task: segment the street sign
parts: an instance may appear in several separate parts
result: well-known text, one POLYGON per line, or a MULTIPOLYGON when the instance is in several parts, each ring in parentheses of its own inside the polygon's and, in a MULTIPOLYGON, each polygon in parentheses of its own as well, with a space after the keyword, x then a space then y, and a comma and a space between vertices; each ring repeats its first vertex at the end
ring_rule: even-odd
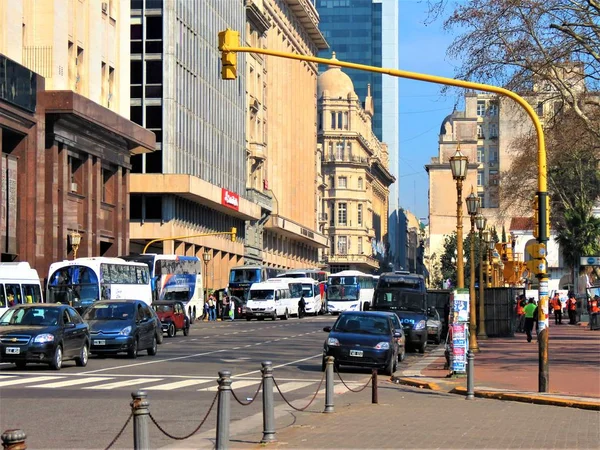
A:
POLYGON ((584 256, 580 258, 580 265, 585 266, 600 266, 600 256, 595 256, 597 257, 591 256, 584 256))

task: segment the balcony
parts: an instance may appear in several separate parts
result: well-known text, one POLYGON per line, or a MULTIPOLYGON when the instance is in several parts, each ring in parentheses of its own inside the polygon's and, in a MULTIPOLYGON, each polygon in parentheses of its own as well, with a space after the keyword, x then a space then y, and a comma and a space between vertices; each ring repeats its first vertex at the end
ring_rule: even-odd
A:
POLYGON ((258 205, 262 208, 271 212, 273 209, 273 202, 272 198, 264 193, 253 188, 246 189, 246 196, 250 202, 258 205))
POLYGON ((328 214, 326 213, 319 213, 318 215, 318 219, 320 223, 326 223, 328 220, 328 214))
POLYGON ((249 142, 249 157, 254 159, 257 161, 264 161, 266 158, 266 144, 259 142, 249 142))
POLYGON ((329 155, 324 155, 323 159, 323 163, 347 163, 361 165, 369 165, 369 158, 351 155, 329 155))
POLYGON ((324 260, 329 264, 347 264, 351 263, 356 264, 363 264, 373 268, 379 268, 379 263, 376 259, 371 256, 363 254, 336 253, 332 255, 328 254, 323 256, 324 260))

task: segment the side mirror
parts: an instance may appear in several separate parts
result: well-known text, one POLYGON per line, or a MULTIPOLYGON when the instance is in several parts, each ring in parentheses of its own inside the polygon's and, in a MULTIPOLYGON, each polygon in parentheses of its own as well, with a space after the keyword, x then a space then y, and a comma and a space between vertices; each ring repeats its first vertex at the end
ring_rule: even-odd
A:
POLYGON ((326 332, 330 332, 331 330, 331 326, 327 326, 323 328, 323 331, 326 332))
POLYGON ((401 332, 399 331, 395 331, 394 333, 394 337, 396 338, 400 338, 401 336, 401 332))
POLYGON ((70 322, 65 324, 65 328, 75 328, 75 323, 70 322))
POLYGON ((369 303, 368 301, 363 304, 363 310, 365 311, 369 311, 370 309, 370 301, 369 303))

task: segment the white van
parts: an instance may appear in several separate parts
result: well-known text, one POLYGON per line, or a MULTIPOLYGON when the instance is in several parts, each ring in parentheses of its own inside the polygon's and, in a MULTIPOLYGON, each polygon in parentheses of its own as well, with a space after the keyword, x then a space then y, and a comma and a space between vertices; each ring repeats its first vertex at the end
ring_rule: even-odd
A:
POLYGON ((296 302, 296 313, 297 311, 297 303, 303 293, 305 302, 305 311, 307 315, 312 314, 316 316, 322 312, 323 305, 320 291, 319 282, 309 277, 297 278, 290 280, 290 290, 296 302), (293 284, 299 285, 300 292, 297 293, 297 290, 293 284))
POLYGON ((274 320, 278 317, 286 321, 291 313, 290 307, 291 305, 291 296, 288 282, 274 279, 252 284, 248 293, 248 300, 246 304, 246 320, 250 321, 253 317, 259 320, 264 320, 265 316, 274 320))
POLYGON ((40 279, 36 270, 31 268, 28 262, 2 262, 0 265, 0 316, 10 307, 18 304, 29 303, 39 303, 43 302, 42 292, 40 279))

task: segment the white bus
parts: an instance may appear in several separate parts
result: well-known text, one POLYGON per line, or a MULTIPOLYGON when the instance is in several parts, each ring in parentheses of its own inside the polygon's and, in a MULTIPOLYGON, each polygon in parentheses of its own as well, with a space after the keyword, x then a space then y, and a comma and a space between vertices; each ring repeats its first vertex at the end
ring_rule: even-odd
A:
POLYGON ((319 269, 290 269, 276 276, 279 278, 311 278, 319 283, 318 285, 320 293, 320 297, 322 304, 319 312, 326 312, 326 294, 327 280, 329 273, 323 270, 319 269))
POLYGON ((133 261, 147 264, 149 269, 154 300, 178 300, 183 303, 191 323, 203 314, 204 301, 202 271, 202 264, 199 258, 195 256, 182 256, 171 254, 141 254, 137 255, 120 256, 127 261, 133 261))
POLYGON ((355 311, 363 311, 366 303, 371 303, 375 288, 375 279, 373 275, 354 270, 348 270, 329 275, 327 285, 327 311, 333 314, 338 314, 346 310, 355 311))
POLYGON ((292 295, 293 301, 295 301, 296 307, 295 309, 296 315, 298 310, 297 305, 302 295, 304 295, 305 303, 305 314, 312 314, 316 316, 322 312, 323 306, 320 289, 320 283, 312 278, 305 277, 303 278, 294 278, 289 280, 290 291, 292 295))
POLYGON ((9 308, 15 305, 25 303, 39 303, 43 302, 42 291, 40 279, 36 270, 31 268, 28 262, 4 262, 0 264, 0 316, 9 308))
POLYGON ((98 257, 58 261, 50 265, 48 278, 47 303, 63 303, 68 304, 81 311, 92 305, 95 301, 115 299, 134 299, 143 301, 149 305, 152 301, 152 293, 148 265, 141 263, 126 261, 120 258, 98 257))
MULTIPOLYGON (((294 303, 291 295, 289 283, 285 280, 277 279, 271 279, 264 282, 254 283, 250 286, 248 293, 248 300, 246 304, 246 320, 249 321, 253 318, 264 320, 265 316, 274 320, 278 317, 286 321, 294 311, 292 303, 294 303)), ((296 299, 295 314, 297 314, 297 301, 296 299)))

